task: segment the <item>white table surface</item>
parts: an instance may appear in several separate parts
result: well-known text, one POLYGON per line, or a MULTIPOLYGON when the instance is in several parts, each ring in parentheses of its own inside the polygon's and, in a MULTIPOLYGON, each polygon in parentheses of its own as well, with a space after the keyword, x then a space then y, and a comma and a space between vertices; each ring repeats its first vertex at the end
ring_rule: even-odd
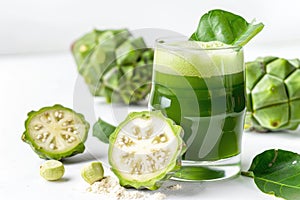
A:
MULTIPOLYGON (((60 199, 103 199, 98 195, 86 192, 87 185, 80 176, 80 170, 84 164, 94 160, 101 160, 105 165, 105 175, 111 175, 107 163, 107 146, 93 137, 90 130, 86 145, 86 151, 82 154, 70 158, 65 161, 66 171, 63 180, 56 182, 48 182, 39 176, 39 166, 44 161, 37 156, 26 143, 21 141, 21 136, 24 130, 24 123, 27 112, 58 103, 76 110, 84 114, 92 126, 99 115, 105 120, 115 124, 123 119, 129 111, 146 109, 146 104, 138 107, 130 107, 106 104, 90 97, 81 79, 78 75, 72 56, 68 53, 56 53, 54 54, 0 56, 0 89, 1 93, 0 104, 0 130, 1 138, 0 151, 1 155, 0 168, 0 199, 25 199, 38 200, 43 199, 47 200, 60 199)), ((216 182, 194 183, 180 183, 183 189, 175 191, 169 191, 163 188, 159 191, 167 194, 167 199, 266 199, 278 199, 263 193, 256 187, 252 179, 242 176, 233 179, 216 182)), ((291 133, 272 133, 268 134, 244 133, 243 137, 242 160, 242 169, 247 170, 254 156, 263 151, 272 148, 280 148, 300 152, 299 142, 300 132, 291 133)), ((256 56, 257 51, 252 50, 250 57, 256 56)))

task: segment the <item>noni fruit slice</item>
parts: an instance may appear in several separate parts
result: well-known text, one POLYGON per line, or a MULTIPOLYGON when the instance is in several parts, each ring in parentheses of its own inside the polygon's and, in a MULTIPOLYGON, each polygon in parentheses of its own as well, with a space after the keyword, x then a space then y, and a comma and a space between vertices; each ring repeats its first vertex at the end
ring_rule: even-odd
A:
POLYGON ((47 159, 51 159, 60 160, 63 158, 72 156, 79 153, 83 152, 85 148, 84 143, 87 137, 89 129, 89 123, 85 119, 83 115, 76 112, 69 108, 64 107, 60 105, 53 105, 55 106, 42 108, 38 111, 33 111, 28 113, 28 117, 24 124, 26 129, 22 136, 22 140, 30 145, 35 152, 42 158, 47 159))
POLYGON ((118 126, 109 138, 109 162, 113 171, 119 179, 122 186, 133 187, 137 189, 146 188, 152 190, 159 188, 162 182, 162 180, 167 178, 180 167, 180 158, 186 149, 182 139, 183 133, 183 129, 177 125, 170 119, 164 117, 162 113, 158 111, 131 112, 126 119, 118 126))

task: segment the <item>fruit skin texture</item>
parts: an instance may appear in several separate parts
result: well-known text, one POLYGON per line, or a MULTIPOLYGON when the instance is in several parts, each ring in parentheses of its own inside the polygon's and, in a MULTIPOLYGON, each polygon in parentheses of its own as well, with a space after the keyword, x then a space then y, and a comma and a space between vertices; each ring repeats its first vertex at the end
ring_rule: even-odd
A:
POLYGON ((40 175, 45 179, 49 181, 54 181, 58 180, 63 177, 65 170, 64 165, 60 162, 56 160, 49 160, 45 162, 40 166, 40 175))
POLYGON ((25 130, 21 137, 22 141, 28 143, 31 147, 32 149, 40 158, 45 159, 49 159, 60 160, 64 158, 70 157, 80 153, 84 152, 85 148, 84 143, 87 139, 88 133, 90 126, 88 122, 87 122, 82 114, 78 113, 71 109, 58 104, 53 105, 55 106, 44 107, 37 111, 32 111, 28 113, 28 117, 25 122, 25 130), (71 149, 65 152, 58 152, 60 153, 44 150, 41 146, 37 144, 31 136, 29 126, 33 118, 40 114, 44 112, 50 111, 53 110, 65 110, 75 114, 73 115, 79 117, 82 123, 85 127, 85 130, 84 137, 81 138, 81 142, 78 145, 71 149))
POLYGON ((77 70, 84 79, 92 95, 97 96, 105 97, 108 103, 115 102, 122 102, 126 104, 136 103, 144 99, 150 91, 151 80, 152 76, 153 50, 148 48, 141 37, 135 38, 131 34, 127 29, 120 29, 118 30, 94 30, 86 34, 74 42, 71 48, 73 55, 77 65, 77 70))
POLYGON ((253 61, 246 63, 246 81, 247 103, 247 115, 245 123, 245 126, 251 130, 262 132, 285 130, 295 130, 298 126, 300 122, 300 116, 299 112, 300 104, 300 63, 299 59, 287 59, 268 56, 270 57, 260 57, 253 61))
MULTIPOLYGON (((138 189, 143 189, 145 188, 150 190, 154 190, 158 189, 161 185, 163 180, 165 180, 171 177, 173 173, 180 169, 181 163, 181 157, 184 153, 186 151, 186 147, 182 139, 184 133, 182 127, 175 124, 171 119, 167 118, 159 111, 144 111, 140 112, 134 112, 130 113, 127 117, 115 130, 112 134, 109 139, 109 150, 108 154, 109 162, 111 166, 111 169, 119 179, 120 185, 127 187, 132 187, 138 189), (178 142, 177 148, 172 149, 176 152, 170 163, 166 166, 162 172, 156 176, 152 177, 149 179, 138 180, 133 178, 128 178, 124 177, 122 173, 122 169, 117 169, 115 161, 112 157, 112 153, 119 133, 123 128, 123 127, 129 123, 133 120, 138 118, 143 119, 148 119, 154 116, 163 119, 166 124, 170 127, 174 136, 178 142)), ((131 172, 125 172, 127 176, 131 172)), ((143 177, 143 172, 141 174, 143 177)), ((140 154, 139 150, 137 150, 140 154)))

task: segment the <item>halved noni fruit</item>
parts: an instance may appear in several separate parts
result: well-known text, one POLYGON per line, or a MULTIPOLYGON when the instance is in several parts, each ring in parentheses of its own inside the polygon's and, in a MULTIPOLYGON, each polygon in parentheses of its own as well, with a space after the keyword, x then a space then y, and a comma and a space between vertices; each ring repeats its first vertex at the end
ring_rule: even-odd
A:
POLYGON ((183 133, 183 129, 177 125, 170 119, 164 117, 162 113, 158 111, 131 112, 127 117, 115 130, 109 138, 109 162, 113 171, 119 179, 121 185, 138 189, 146 188, 152 190, 159 188, 163 180, 171 176, 173 171, 174 172, 180 168, 180 159, 185 150, 185 145, 182 139, 183 133))
POLYGON ((44 107, 37 111, 32 111, 28 113, 28 117, 24 124, 26 129, 22 136, 22 140, 30 145, 34 151, 38 154, 40 158, 47 159, 61 160, 61 159, 75 155, 83 152, 85 148, 84 143, 87 137, 89 129, 89 123, 85 119, 83 115, 61 105, 56 105, 48 107, 44 107))

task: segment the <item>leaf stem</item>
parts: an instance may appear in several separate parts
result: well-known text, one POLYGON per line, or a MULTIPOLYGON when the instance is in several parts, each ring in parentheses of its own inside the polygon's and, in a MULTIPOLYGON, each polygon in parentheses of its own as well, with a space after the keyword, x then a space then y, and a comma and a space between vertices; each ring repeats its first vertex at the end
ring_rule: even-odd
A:
POLYGON ((252 171, 242 171, 241 174, 242 176, 251 177, 249 178, 254 178, 254 175, 252 171))

